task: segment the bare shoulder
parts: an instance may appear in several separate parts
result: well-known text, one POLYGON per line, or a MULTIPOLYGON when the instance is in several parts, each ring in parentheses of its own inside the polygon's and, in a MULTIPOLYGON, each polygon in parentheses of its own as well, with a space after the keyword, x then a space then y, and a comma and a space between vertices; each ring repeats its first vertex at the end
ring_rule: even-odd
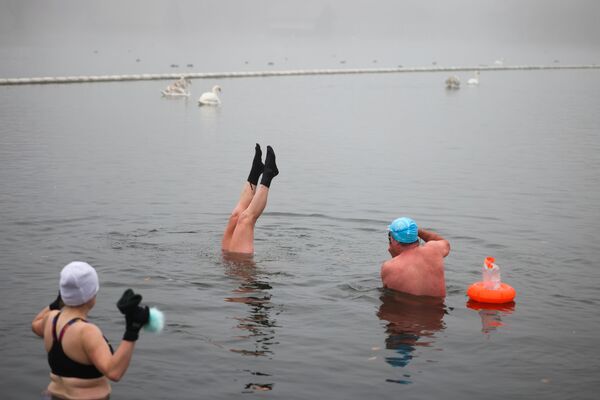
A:
POLYGON ((80 330, 79 332, 83 343, 85 347, 94 347, 98 343, 103 343, 103 335, 99 327, 92 323, 87 323, 81 324, 80 330))
POLYGON ((442 257, 446 257, 450 252, 450 244, 447 240, 443 239, 444 240, 431 240, 427 242, 423 245, 423 248, 427 249, 431 249, 435 251, 441 255, 442 257))
POLYGON ((44 317, 40 322, 41 326, 40 333, 42 333, 38 336, 44 336, 46 332, 51 332, 52 328, 52 322, 56 316, 60 313, 60 310, 50 310, 44 317))
POLYGON ((384 280, 388 277, 392 275, 396 275, 398 273, 402 270, 402 263, 398 261, 400 260, 396 257, 385 261, 382 265, 381 270, 381 278, 384 280))
POLYGON ((44 319, 44 321, 53 321, 53 320, 60 312, 60 310, 50 310, 46 315, 44 319))
POLYGON ((102 333, 99 327, 94 324, 90 322, 87 322, 81 325, 81 334, 85 336, 95 336, 97 335, 102 336, 102 333))
POLYGON ((387 260, 382 264, 382 271, 385 270, 392 268, 394 268, 394 269, 398 267, 400 263, 398 261, 397 257, 394 257, 394 258, 387 260))

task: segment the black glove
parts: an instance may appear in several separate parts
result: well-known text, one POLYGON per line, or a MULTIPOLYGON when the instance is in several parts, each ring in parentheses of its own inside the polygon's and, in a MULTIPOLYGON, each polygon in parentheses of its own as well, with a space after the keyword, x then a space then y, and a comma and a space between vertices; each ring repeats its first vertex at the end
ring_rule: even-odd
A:
POLYGON ((132 289, 127 289, 117 303, 117 306, 121 313, 125 315, 126 321, 126 330, 122 340, 135 341, 138 339, 140 329, 149 321, 149 310, 148 306, 139 306, 143 296, 139 294, 135 294, 132 289))
POLYGON ((52 310, 60 310, 64 305, 59 291, 57 298, 51 303, 49 305, 49 309, 52 310))

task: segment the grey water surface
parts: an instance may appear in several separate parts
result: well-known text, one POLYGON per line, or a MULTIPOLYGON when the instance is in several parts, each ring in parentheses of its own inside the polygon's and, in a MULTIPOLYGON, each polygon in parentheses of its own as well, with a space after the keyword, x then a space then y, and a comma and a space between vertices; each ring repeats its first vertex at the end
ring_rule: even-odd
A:
MULTIPOLYGON (((282 399, 443 398, 596 398, 600 386, 597 338, 599 329, 600 189, 600 71, 486 71, 478 88, 464 85, 470 74, 462 73, 463 87, 455 92, 444 89, 445 73, 324 76, 193 81, 190 99, 169 99, 159 96, 167 81, 0 87, 0 385, 3 399, 36 399, 47 385, 49 368, 41 341, 29 330, 32 317, 57 294, 59 269, 72 260, 85 260, 97 268, 102 286, 90 318, 118 346, 125 324, 114 304, 125 288, 132 287, 166 314, 166 326, 162 335, 143 333, 125 378, 113 386, 113 399, 277 398, 282 399), (412 216, 421 226, 433 229, 451 241, 452 251, 446 261, 447 296, 442 305, 382 290, 378 268, 388 257, 386 224, 400 215, 412 216), (222 232, 248 174, 255 143, 274 146, 280 171, 271 186, 267 208, 257 224, 254 259, 243 261, 224 258, 219 248, 222 232), (484 257, 495 256, 504 280, 518 291, 515 306, 484 309, 467 305, 466 288, 478 279, 484 257), (220 108, 198 107, 195 100, 215 83, 223 88, 220 108)), ((24 63, 24 49, 4 40, 2 77, 62 74, 163 72, 174 59, 157 53, 141 72, 124 61, 128 43, 112 44, 113 54, 93 53, 93 48, 77 44, 90 58, 66 60, 70 51, 60 48, 58 57, 45 45, 26 55, 36 62, 24 63)), ((513 62, 596 62, 596 46, 577 48, 566 44, 535 52, 536 47, 503 47, 504 52, 487 50, 464 55, 469 63, 492 63, 495 57, 510 54, 513 62)), ((340 47, 365 67, 376 57, 417 65, 434 58, 413 48, 394 55, 366 40, 358 48, 340 47)), ((346 57, 323 46, 291 67, 330 67, 346 57)), ((205 71, 253 69, 229 54, 203 67, 205 71)), ((277 45, 253 54, 266 66, 277 45)), ((448 51, 448 63, 466 63, 460 55, 448 51)), ((179 47, 180 61, 189 53, 179 47)))
POLYGON ((143 334, 125 379, 113 386, 115 398, 228 397, 267 386, 280 398, 383 396, 404 391, 417 398, 439 397, 449 390, 471 399, 491 392, 520 397, 542 394, 549 398, 561 398, 576 390, 579 398, 591 398, 596 388, 598 312, 598 222, 600 150, 598 100, 599 75, 596 71, 493 72, 482 76, 480 87, 447 92, 437 74, 223 80, 222 108, 199 108, 194 101, 160 98, 158 82, 1 88, 0 103, 3 122, 0 148, 2 281, 1 379, 11 398, 30 398, 46 386, 48 369, 41 343, 28 329, 32 317, 56 292, 59 269, 73 259, 87 260, 98 269, 102 287, 91 317, 117 345, 124 323, 114 304, 125 287, 133 287, 166 313, 167 327, 161 336, 143 334), (436 309, 414 315, 404 303, 382 292, 378 267, 386 258, 386 224, 398 215, 410 215, 423 226, 435 229, 451 241, 453 251, 446 261, 448 294, 443 312, 436 309), (274 145, 281 173, 272 184, 267 208, 257 225, 254 264, 241 264, 222 259, 219 238, 248 172, 255 142, 274 145), (495 255, 505 279, 518 293, 515 310, 477 311, 466 307, 465 288, 479 278, 479 268, 485 256, 495 255))

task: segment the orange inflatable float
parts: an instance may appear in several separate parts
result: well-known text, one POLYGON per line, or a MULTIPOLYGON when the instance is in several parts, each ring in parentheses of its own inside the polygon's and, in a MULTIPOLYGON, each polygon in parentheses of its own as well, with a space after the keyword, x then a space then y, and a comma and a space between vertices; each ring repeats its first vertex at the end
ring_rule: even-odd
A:
POLYGON ((487 303, 498 304, 509 303, 513 301, 516 295, 516 291, 511 286, 500 281, 500 269, 495 263, 495 259, 492 257, 486 257, 482 271, 483 275, 483 281, 474 283, 468 288, 467 293, 468 297, 472 300, 481 303, 487 303))

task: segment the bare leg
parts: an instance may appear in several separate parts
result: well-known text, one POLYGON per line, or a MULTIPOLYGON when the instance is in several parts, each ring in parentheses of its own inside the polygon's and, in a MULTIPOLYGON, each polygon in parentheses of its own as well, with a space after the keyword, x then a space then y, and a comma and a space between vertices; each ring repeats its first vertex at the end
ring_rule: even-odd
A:
POLYGON ((254 195, 256 191, 256 185, 252 185, 250 182, 245 182, 238 202, 231 214, 226 228, 223 236, 222 243, 222 250, 229 250, 231 239, 239 218, 243 211, 249 206, 254 195))
POLYGON ((236 226, 235 225, 228 249, 229 251, 239 253, 253 253, 254 249, 253 245, 254 237, 254 229, 256 222, 266 207, 269 189, 268 187, 261 184, 258 188, 248 207, 239 215, 236 226))
POLYGON ((253 253, 254 249, 253 245, 254 239, 254 229, 256 222, 266 207, 271 180, 279 173, 275 161, 275 155, 272 148, 268 146, 265 162, 263 176, 260 184, 246 209, 241 212, 238 217, 227 250, 237 253, 253 253))

